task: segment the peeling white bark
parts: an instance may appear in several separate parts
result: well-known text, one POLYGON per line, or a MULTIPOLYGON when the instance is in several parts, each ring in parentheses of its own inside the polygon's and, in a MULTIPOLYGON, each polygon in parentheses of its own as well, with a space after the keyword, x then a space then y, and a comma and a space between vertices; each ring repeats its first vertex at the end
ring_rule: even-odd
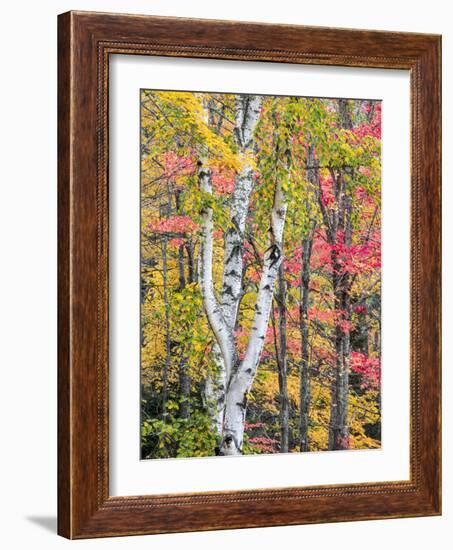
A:
MULTIPOLYGON (((208 209, 203 214, 203 226, 200 277, 204 307, 216 339, 212 352, 215 364, 215 371, 208 374, 205 389, 205 394, 209 413, 219 434, 223 433, 223 425, 226 393, 236 356, 234 332, 242 288, 244 233, 250 198, 253 187, 253 171, 247 159, 254 145, 253 136, 260 112, 261 100, 260 96, 237 96, 236 101, 236 120, 235 137, 243 163, 242 172, 237 175, 231 203, 230 214, 231 226, 225 236, 224 264, 220 300, 220 308, 215 298, 212 276, 212 210, 208 209)), ((199 178, 201 190, 211 194, 212 190, 209 172, 200 168, 199 178)))
POLYGON ((250 197, 254 184, 252 168, 247 160, 253 149, 254 143, 253 137, 256 125, 259 119, 261 104, 261 96, 237 96, 235 108, 236 116, 235 138, 243 161, 243 167, 241 173, 237 175, 230 208, 230 216, 231 226, 225 234, 225 245, 223 277, 221 295, 221 306, 226 322, 233 331, 236 323, 242 285, 244 234, 249 205, 250 197))
MULTIPOLYGON (((227 379, 231 371, 234 360, 235 350, 233 335, 225 320, 215 294, 212 271, 213 267, 213 212, 211 206, 205 206, 202 212, 202 233, 200 263, 200 282, 204 308, 211 328, 221 351, 227 379)), ((207 168, 201 166, 199 169, 199 181, 201 190, 208 194, 212 194, 211 174, 207 168)))
MULTIPOLYGON (((200 264, 200 281, 205 311, 216 340, 213 351, 217 371, 209 375, 206 382, 206 397, 215 428, 222 435, 221 454, 240 454, 242 449, 246 408, 246 397, 252 385, 261 358, 271 310, 275 284, 282 259, 282 241, 287 205, 281 183, 277 181, 270 223, 270 245, 265 254, 264 263, 256 304, 254 319, 244 360, 235 369, 237 356, 234 333, 242 287, 244 234, 251 193, 253 189, 253 170, 247 158, 253 152, 254 142, 253 137, 261 106, 261 98, 257 96, 238 96, 236 103, 236 121, 235 136, 243 161, 243 169, 236 179, 230 210, 231 225, 225 236, 224 269, 219 305, 215 295, 212 274, 213 250, 213 231, 212 208, 206 207, 202 213, 202 238, 200 264)), ((200 188, 206 193, 213 194, 209 170, 201 166, 199 173, 200 188)))
POLYGON ((255 309, 254 319, 245 356, 235 374, 231 378, 226 397, 223 433, 225 437, 232 436, 237 446, 237 455, 241 452, 243 440, 247 395, 250 390, 257 371, 264 345, 272 304, 274 290, 280 264, 282 260, 282 240, 287 207, 285 197, 279 181, 276 186, 271 217, 270 244, 265 256, 264 263, 255 309))
POLYGON ((261 103, 261 97, 252 95, 242 95, 238 97, 237 95, 235 109, 236 121, 235 134, 237 142, 242 149, 246 149, 250 147, 252 143, 255 126, 259 118, 261 103))
POLYGON ((215 430, 220 437, 223 431, 223 422, 225 403, 226 385, 227 387, 226 370, 222 354, 219 346, 216 341, 213 347, 212 352, 215 365, 215 372, 209 372, 206 379, 205 388, 205 393, 206 403, 209 415, 212 418, 215 430))
POLYGON ((224 267, 221 295, 221 306, 226 322, 233 331, 236 323, 236 322, 242 286, 243 266, 244 233, 249 204, 250 195, 253 187, 252 169, 248 169, 236 178, 235 187, 232 199, 230 218, 232 225, 225 234, 224 267))

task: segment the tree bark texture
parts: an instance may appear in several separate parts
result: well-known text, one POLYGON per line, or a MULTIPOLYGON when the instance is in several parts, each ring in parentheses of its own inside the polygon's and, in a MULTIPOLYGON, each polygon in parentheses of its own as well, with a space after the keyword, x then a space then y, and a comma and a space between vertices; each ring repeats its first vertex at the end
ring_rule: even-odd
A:
POLYGON ((309 420, 309 414, 311 395, 310 372, 309 337, 308 320, 309 294, 310 272, 310 263, 313 238, 313 233, 302 240, 302 263, 301 284, 300 291, 301 295, 300 300, 300 325, 301 347, 300 386, 300 417, 299 430, 300 452, 308 452, 310 448, 308 436, 309 420))
MULTIPOLYGON (((330 232, 328 232, 328 238, 331 245, 332 281, 336 316, 335 339, 336 362, 331 387, 331 404, 329 428, 329 450, 343 450, 349 448, 349 425, 348 421, 349 403, 350 340, 349 326, 351 317, 350 291, 351 283, 350 275, 347 270, 343 269, 338 252, 335 247, 338 243, 338 232, 343 231, 345 248, 348 249, 351 245, 352 233, 352 222, 351 218, 352 200, 346 189, 343 170, 339 170, 337 174, 331 171, 337 208, 330 220, 330 232)), ((339 99, 338 111, 342 128, 352 129, 352 119, 347 99, 339 99)), ((325 219, 325 207, 323 213, 325 219)))
MULTIPOLYGON (((302 240, 302 258, 300 292, 300 327, 301 349, 300 380, 300 405, 299 436, 300 452, 309 452, 310 448, 308 432, 309 426, 309 416, 311 397, 310 364, 309 333, 308 311, 310 300, 310 286, 311 271, 310 266, 313 242, 316 225, 314 221, 310 223, 310 228, 306 230, 302 240)), ((307 179, 314 189, 318 189, 320 184, 320 178, 318 162, 315 158, 313 146, 307 146, 307 179)))
MULTIPOLYGON (((252 167, 247 163, 247 156, 253 148, 253 135, 259 116, 261 100, 258 96, 238 96, 236 103, 236 115, 235 138, 244 161, 242 170, 236 179, 230 211, 230 226, 225 236, 224 269, 219 303, 215 294, 212 273, 213 251, 213 210, 207 203, 202 212, 202 238, 200 262, 200 279, 204 308, 216 341, 212 351, 218 368, 213 376, 209 377, 206 384, 206 395, 217 431, 222 435, 221 454, 240 454, 242 450, 247 402, 247 395, 252 385, 260 361, 272 306, 275 285, 282 260, 282 244, 287 205, 281 181, 276 182, 270 219, 269 246, 265 253, 260 283, 256 301, 253 323, 243 361, 238 361, 234 331, 242 287, 244 233, 253 183, 252 167)), ((200 161, 199 182, 201 190, 207 195, 212 195, 211 173, 200 161)), ((288 178, 290 165, 289 153, 285 151, 285 166, 288 178)))
MULTIPOLYGON (((236 359, 234 332, 242 289, 244 233, 250 198, 254 183, 252 167, 244 161, 242 171, 237 175, 230 208, 230 226, 225 234, 224 262, 220 301, 216 306, 222 320, 209 320, 216 339, 213 348, 213 355, 216 368, 214 372, 209 373, 206 381, 205 392, 208 409, 218 435, 223 434, 225 395, 236 359), (228 345, 217 336, 220 332, 227 334, 228 345), (212 323, 219 327, 214 330, 212 323), (225 325, 221 330, 219 324, 225 325)), ((253 134, 259 117, 261 98, 257 96, 238 96, 236 100, 235 113, 235 129, 234 133, 240 156, 245 160, 254 146, 253 134)), ((204 221, 203 246, 208 238, 207 247, 212 246, 212 227, 207 227, 212 221, 212 210, 203 214, 204 221)), ((207 283, 204 276, 202 286, 204 306, 209 319, 208 309, 212 309, 213 295, 207 288, 207 283)), ((200 169, 200 187, 212 195, 212 186, 206 182, 208 176, 200 169)))
POLYGON ((289 448, 289 400, 287 382, 287 354, 286 343, 287 325, 286 288, 284 272, 284 267, 283 262, 279 265, 278 278, 278 286, 277 295, 279 330, 279 342, 277 358, 279 389, 280 419, 280 453, 287 453, 289 448))
POLYGON ((231 378, 226 397, 224 421, 224 438, 232 439, 237 450, 237 455, 241 452, 243 441, 245 416, 247 405, 247 395, 251 387, 256 374, 263 348, 271 310, 275 284, 282 259, 282 241, 287 205, 281 182, 277 181, 275 191, 271 217, 269 247, 266 252, 255 308, 253 323, 247 347, 244 358, 231 378))

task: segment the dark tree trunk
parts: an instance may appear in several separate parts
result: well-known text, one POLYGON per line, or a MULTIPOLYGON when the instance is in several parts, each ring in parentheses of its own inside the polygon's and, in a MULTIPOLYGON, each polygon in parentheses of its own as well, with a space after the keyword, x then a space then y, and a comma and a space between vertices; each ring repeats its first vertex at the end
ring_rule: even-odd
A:
POLYGON ((188 280, 189 284, 195 282, 195 271, 194 248, 191 239, 189 239, 186 243, 185 245, 188 259, 188 280))
POLYGON ((300 452, 308 452, 310 449, 308 435, 310 402, 311 398, 311 389, 309 355, 309 335, 308 316, 309 298, 310 266, 311 254, 313 239, 313 233, 302 241, 302 267, 300 293, 300 325, 301 347, 300 386, 300 423, 299 428, 300 452))
POLYGON ((187 367, 186 363, 184 359, 182 359, 180 365, 179 374, 180 394, 180 398, 179 413, 181 418, 186 419, 190 417, 190 388, 191 382, 190 377, 187 372, 187 367))
MULTIPOLYGON (((299 436, 300 452, 310 452, 310 446, 308 432, 311 395, 310 364, 309 341, 309 331, 308 314, 311 271, 310 267, 312 248, 316 224, 314 221, 309 233, 305 234, 302 240, 302 259, 300 293, 300 309, 299 313, 300 321, 301 354, 300 373, 300 407, 299 436)), ((314 150, 313 146, 307 146, 307 178, 315 190, 319 188, 319 172, 318 163, 314 156, 314 150)))
POLYGON ((369 354, 369 337, 368 316, 366 310, 364 310, 357 314, 358 320, 357 325, 357 329, 355 339, 355 345, 351 347, 357 351, 367 355, 369 354))
POLYGON ((165 235, 163 242, 163 294, 165 310, 165 353, 166 353, 162 376, 162 392, 161 399, 162 417, 165 422, 166 419, 167 412, 168 386, 168 380, 171 361, 171 348, 170 325, 170 318, 168 292, 168 273, 167 250, 167 238, 165 235))
MULTIPOLYGON (((348 423, 350 344, 350 334, 348 326, 344 326, 340 323, 344 321, 346 325, 350 323, 351 316, 350 293, 350 274, 342 269, 337 252, 333 249, 332 254, 333 282, 335 306, 337 314, 337 324, 335 332, 336 366, 332 385, 330 429, 329 434, 329 450, 340 450, 349 448, 349 427, 348 423)), ((351 197, 345 196, 340 212, 340 216, 344 230, 344 243, 346 247, 350 247, 352 234, 351 227, 351 197)))
POLYGON ((369 104, 369 110, 367 116, 368 123, 371 123, 373 120, 375 112, 375 108, 376 104, 374 101, 370 101, 369 104))
MULTIPOLYGON (((191 382, 185 357, 181 357, 180 361, 179 370, 180 401, 179 408, 180 418, 187 419, 190 415, 190 390, 191 382)), ((184 244, 179 247, 178 261, 179 267, 179 277, 180 291, 184 288, 186 283, 185 279, 184 244)))
POLYGON ((376 330, 374 334, 373 341, 373 352, 377 353, 380 349, 380 330, 376 330))
MULTIPOLYGON (((179 413, 181 418, 186 419, 190 417, 190 396, 191 380, 189 375, 186 361, 184 357, 181 356, 179 368, 179 386, 180 390, 179 413)), ((178 249, 178 263, 179 285, 180 292, 186 287, 185 263, 185 248, 188 252, 190 248, 188 241, 180 245, 178 249)), ((176 191, 175 194, 176 208, 181 214, 181 208, 180 191, 176 191)), ((192 272, 190 266, 191 266, 190 255, 188 255, 189 274, 188 272, 189 282, 192 282, 193 272, 193 264, 192 267, 192 272)))
POLYGON ((351 129, 353 125, 352 120, 351 113, 349 105, 349 99, 339 99, 339 112, 341 124, 342 128, 347 129, 351 129))
POLYGON ((185 278, 185 267, 184 248, 184 244, 181 244, 178 248, 178 261, 179 283, 179 287, 181 291, 184 288, 186 283, 185 278))
MULTIPOLYGON (((329 429, 329 450, 340 450, 349 448, 349 427, 348 423, 349 391, 350 339, 349 325, 351 317, 350 292, 351 282, 349 273, 343 267, 337 250, 339 230, 343 231, 344 237, 344 244, 346 248, 351 246, 352 231, 351 218, 352 200, 346 188, 344 177, 345 168, 336 174, 334 170, 330 170, 333 182, 336 206, 330 216, 323 204, 319 201, 326 228, 328 241, 331 246, 332 280, 336 326, 335 331, 335 346, 336 358, 331 389, 331 403, 329 429)), ((341 98, 338 103, 338 111, 341 127, 345 129, 351 129, 353 125, 349 101, 341 98)), ((353 176, 351 171, 348 176, 353 176)))
POLYGON ((278 278, 277 300, 279 316, 279 331, 278 362, 278 369, 280 412, 280 429, 281 433, 280 448, 280 453, 287 453, 289 448, 289 401, 287 383, 287 354, 286 345, 287 323, 286 298, 286 288, 283 263, 279 265, 278 278))

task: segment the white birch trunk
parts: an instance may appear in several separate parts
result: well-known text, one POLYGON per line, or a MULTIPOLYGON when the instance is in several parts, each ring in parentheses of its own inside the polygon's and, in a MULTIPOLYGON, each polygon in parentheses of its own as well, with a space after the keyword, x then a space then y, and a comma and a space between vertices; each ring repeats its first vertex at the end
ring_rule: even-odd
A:
POLYGON ((223 433, 223 438, 234 443, 229 446, 230 450, 229 454, 240 454, 242 449, 247 396, 255 377, 264 345, 270 315, 275 284, 280 264, 282 260, 282 240, 287 207, 285 197, 281 186, 281 182, 277 182, 271 216, 270 246, 266 253, 255 309, 254 319, 246 352, 243 360, 230 381, 226 397, 223 433))
MULTIPOLYGON (((213 279, 213 212, 211 206, 204 206, 202 213, 202 234, 200 260, 200 282, 204 308, 211 328, 214 334, 222 355, 223 363, 227 378, 231 371, 234 360, 235 350, 233 335, 225 320, 215 294, 213 279)), ((212 194, 211 175, 209 169, 201 166, 199 170, 199 181, 201 190, 207 194, 212 194)))
POLYGON ((225 403, 225 398, 227 382, 225 364, 219 345, 215 342, 212 349, 212 354, 215 365, 215 371, 207 374, 205 385, 205 392, 206 404, 209 415, 213 422, 213 426, 216 431, 218 436, 221 436, 223 429, 223 422, 225 403))
POLYGON ((226 321, 230 328, 234 330, 236 322, 242 287, 243 265, 244 231, 249 204, 249 200, 253 185, 252 169, 246 169, 236 179, 234 192, 232 197, 231 212, 230 218, 232 225, 225 234, 224 265, 221 295, 221 306, 226 321))
MULTIPOLYGON (((236 100, 236 119, 235 136, 243 162, 243 168, 236 178, 230 212, 231 226, 225 236, 224 260, 222 286, 220 296, 220 312, 228 331, 223 327, 218 311, 219 307, 215 299, 212 278, 212 209, 203 213, 203 227, 200 278, 204 307, 216 339, 212 352, 215 364, 215 371, 208 373, 205 390, 208 411, 219 436, 223 431, 223 424, 226 392, 236 356, 235 343, 233 332, 235 327, 242 286, 244 233, 250 197, 253 187, 253 171, 247 158, 253 148, 253 135, 260 112, 261 100, 260 96, 238 96, 236 100), (225 343, 225 332, 229 335, 225 343)), ((209 174, 201 168, 199 175, 201 189, 211 194, 212 190, 209 174)))
POLYGON ((234 330, 236 322, 241 293, 243 270, 243 259, 244 233, 249 206, 250 196, 253 189, 253 170, 247 157, 252 154, 254 145, 254 131, 260 115, 261 101, 260 96, 237 96, 236 101, 236 124, 234 132, 236 140, 242 159, 242 170, 236 177, 230 210, 230 218, 231 226, 225 234, 224 266, 221 296, 221 307, 226 321, 229 327, 234 330))

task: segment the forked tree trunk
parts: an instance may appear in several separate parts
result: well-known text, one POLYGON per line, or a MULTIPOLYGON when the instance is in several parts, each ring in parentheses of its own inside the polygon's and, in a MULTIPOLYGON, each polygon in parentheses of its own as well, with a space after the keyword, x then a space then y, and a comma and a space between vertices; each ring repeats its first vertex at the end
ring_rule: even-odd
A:
MULTIPOLYGON (((213 231, 214 227, 213 220, 213 211, 211 206, 207 205, 203 209, 201 213, 202 219, 202 233, 200 257, 200 282, 204 308, 211 328, 221 352, 222 362, 221 366, 228 378, 235 360, 236 351, 233 333, 230 326, 226 322, 225 317, 215 295, 213 276, 213 262, 214 258, 213 253, 213 231)), ((212 195, 212 186, 210 170, 200 165, 199 174, 199 181, 201 190, 207 195, 212 195)))
MULTIPOLYGON (((212 208, 208 207, 202 211, 203 225, 200 276, 204 307, 212 330, 222 355, 218 358, 221 366, 225 366, 219 374, 227 373, 228 378, 220 378, 220 382, 216 387, 221 394, 220 387, 224 386, 224 400, 225 404, 222 427, 216 416, 217 427, 222 435, 222 444, 225 454, 240 454, 242 449, 247 395, 253 382, 262 352, 271 309, 275 284, 282 257, 282 241, 286 210, 286 200, 280 183, 277 182, 271 216, 271 226, 269 247, 266 251, 260 285, 256 302, 254 318, 247 349, 243 360, 233 372, 232 367, 237 357, 233 333, 225 321, 222 311, 216 300, 212 278, 213 238, 212 208)), ((199 175, 202 190, 208 193, 212 192, 209 172, 201 167, 199 175)))
POLYGON ((265 255, 263 268, 256 303, 253 323, 245 355, 241 363, 231 377, 226 397, 223 436, 223 440, 233 442, 228 454, 240 454, 242 449, 244 430, 245 417, 247 405, 247 395, 250 390, 258 368, 263 348, 271 310, 275 284, 282 259, 282 240, 287 208, 285 196, 283 192, 281 182, 277 181, 272 209, 269 247, 265 255))
MULTIPOLYGON (((252 166, 246 161, 254 146, 254 130, 259 118, 261 100, 260 96, 237 96, 235 110, 235 128, 234 133, 237 146, 244 161, 242 171, 236 177, 230 208, 230 226, 225 234, 224 263, 219 309, 225 326, 235 347, 233 332, 235 327, 242 288, 244 236, 246 222, 250 198, 254 183, 252 166)), ((215 366, 215 371, 208 373, 205 386, 205 394, 208 410, 218 435, 222 436, 225 401, 225 394, 235 360, 235 348, 229 361, 224 355, 224 350, 217 336, 212 350, 215 366)), ((213 189, 209 188, 200 180, 202 186, 211 194, 213 189)))
MULTIPOLYGON (((253 171, 246 161, 253 148, 253 134, 260 112, 260 98, 255 96, 238 96, 236 106, 236 121, 235 136, 244 161, 244 169, 237 179, 231 207, 231 225, 225 237, 224 271, 220 304, 216 298, 213 281, 213 210, 207 203, 202 212, 202 236, 200 260, 200 281, 205 311, 216 341, 213 352, 217 365, 217 374, 206 381, 207 396, 214 409, 214 423, 218 432, 222 435, 221 454, 241 454, 243 441, 247 396, 253 382, 259 364, 269 320, 276 279, 282 258, 282 240, 287 207, 281 181, 277 181, 271 215, 269 246, 265 254, 261 279, 256 302, 253 324, 244 358, 239 364, 234 335, 234 330, 242 288, 244 231, 249 205, 249 200, 253 185, 253 171)), ((211 174, 201 160, 199 171, 200 188, 207 195, 212 194, 211 174)), ((289 151, 285 151, 287 176, 289 180, 290 157, 289 151)))

